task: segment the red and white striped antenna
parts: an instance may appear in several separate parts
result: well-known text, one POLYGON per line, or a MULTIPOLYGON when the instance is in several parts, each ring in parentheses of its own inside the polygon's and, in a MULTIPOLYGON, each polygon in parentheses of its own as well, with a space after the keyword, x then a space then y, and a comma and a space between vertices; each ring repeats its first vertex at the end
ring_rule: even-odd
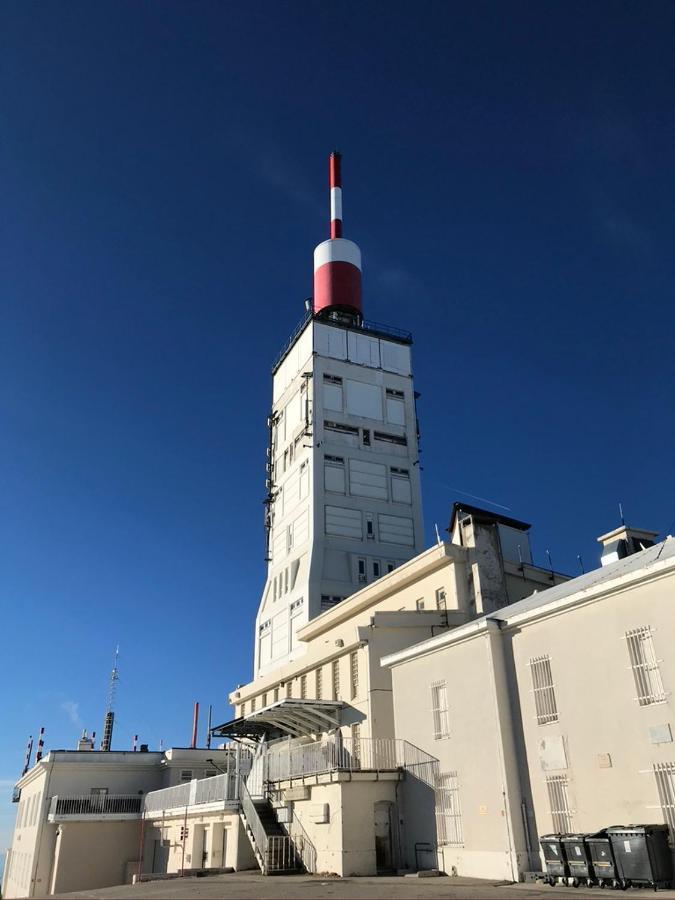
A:
POLYGON ((343 237, 342 188, 341 154, 335 150, 329 156, 330 232, 330 238, 317 246, 314 252, 314 288, 313 307, 314 313, 322 317, 330 318, 344 313, 360 322, 362 316, 361 293, 361 251, 355 243, 343 237))
POLYGON ((329 173, 330 207, 331 218, 330 225, 330 239, 342 238, 342 189, 341 166, 341 154, 335 151, 330 154, 329 161, 329 173))
POLYGON ((44 726, 40 728, 38 741, 35 762, 38 763, 42 759, 44 747, 44 734, 45 730, 44 726))
POLYGON ((26 774, 30 767, 30 764, 33 746, 33 738, 30 734, 27 745, 25 761, 23 770, 22 771, 22 777, 26 774))

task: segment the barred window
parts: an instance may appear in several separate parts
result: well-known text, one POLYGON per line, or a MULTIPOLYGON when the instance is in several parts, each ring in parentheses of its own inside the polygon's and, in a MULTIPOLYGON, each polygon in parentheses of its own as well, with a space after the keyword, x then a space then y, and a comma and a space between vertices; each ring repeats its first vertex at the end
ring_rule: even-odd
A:
POLYGON ((322 699, 322 668, 320 667, 316 669, 316 699, 322 699))
POLYGON ((656 657, 651 626, 643 626, 625 633, 637 694, 637 699, 640 706, 645 706, 666 701, 667 697, 662 680, 659 665, 660 660, 656 657))
POLYGON ((675 762, 668 763, 657 763, 653 766, 659 798, 660 807, 663 814, 664 821, 669 827, 671 844, 675 839, 675 762))
POLYGON ((449 737, 448 703, 447 698, 447 688, 445 680, 431 684, 431 691, 432 715, 433 721, 434 739, 439 739, 449 737))
POLYGON ((251 698, 251 712, 254 712, 256 709, 256 697, 252 697, 254 698, 251 698))
POLYGON ((279 688, 277 685, 273 690, 273 702, 278 702, 279 698, 279 688))
POLYGON ((436 601, 437 609, 443 611, 447 610, 447 604, 446 593, 445 589, 441 588, 441 589, 436 590, 436 601))
POLYGON ((438 843, 456 846, 463 846, 463 834, 458 775, 456 771, 439 774, 436 792, 436 812, 438 843))
POLYGON ((361 755, 361 740, 360 736, 361 732, 361 728, 360 723, 354 723, 351 727, 352 749, 352 754, 354 761, 360 761, 361 755))
POLYGON ((333 700, 340 700, 340 679, 339 660, 334 660, 332 663, 332 678, 333 700))
POLYGON ((572 811, 569 805, 568 780, 566 775, 555 775, 546 777, 546 784, 548 795, 551 818, 554 832, 563 833, 569 833, 573 832, 572 811))
POLYGON ((540 725, 558 721, 558 714, 550 660, 549 656, 530 658, 529 665, 530 665, 537 722, 540 725))
POLYGON ((287 683, 286 684, 286 698, 292 698, 292 679, 289 679, 287 683))
POLYGON ((356 699, 358 692, 358 651, 353 651, 350 655, 350 677, 351 699, 356 699))
POLYGON ((300 699, 307 699, 307 675, 303 674, 300 679, 300 699))

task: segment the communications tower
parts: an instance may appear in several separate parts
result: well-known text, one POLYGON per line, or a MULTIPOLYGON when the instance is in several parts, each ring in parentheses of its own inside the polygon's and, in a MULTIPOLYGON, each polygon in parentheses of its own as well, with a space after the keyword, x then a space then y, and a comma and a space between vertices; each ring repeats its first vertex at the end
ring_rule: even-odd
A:
POLYGON ((341 157, 335 151, 329 158, 330 236, 314 250, 314 295, 307 315, 273 366, 267 473, 266 520, 268 573, 256 620, 255 675, 262 674, 305 652, 297 636, 300 627, 423 550, 423 539, 417 421, 411 363, 411 335, 407 332, 366 321, 363 316, 361 284, 361 252, 355 243, 343 237, 341 157))

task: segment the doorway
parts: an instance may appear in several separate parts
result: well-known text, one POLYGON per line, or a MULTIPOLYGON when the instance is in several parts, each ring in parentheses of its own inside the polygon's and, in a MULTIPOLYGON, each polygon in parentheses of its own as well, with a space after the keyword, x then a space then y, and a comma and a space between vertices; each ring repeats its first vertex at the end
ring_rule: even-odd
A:
POLYGON ((395 868, 394 838, 395 826, 395 820, 394 816, 395 804, 390 801, 377 801, 374 806, 374 821, 376 864, 378 874, 391 873, 395 868))

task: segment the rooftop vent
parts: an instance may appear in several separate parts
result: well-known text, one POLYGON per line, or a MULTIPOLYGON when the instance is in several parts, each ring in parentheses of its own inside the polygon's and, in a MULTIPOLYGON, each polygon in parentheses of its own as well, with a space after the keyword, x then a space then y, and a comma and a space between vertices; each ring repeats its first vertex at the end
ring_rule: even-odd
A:
POLYGON ((646 549, 654 545, 658 532, 634 528, 625 525, 621 526, 597 538, 598 542, 602 544, 601 564, 604 566, 646 549))

